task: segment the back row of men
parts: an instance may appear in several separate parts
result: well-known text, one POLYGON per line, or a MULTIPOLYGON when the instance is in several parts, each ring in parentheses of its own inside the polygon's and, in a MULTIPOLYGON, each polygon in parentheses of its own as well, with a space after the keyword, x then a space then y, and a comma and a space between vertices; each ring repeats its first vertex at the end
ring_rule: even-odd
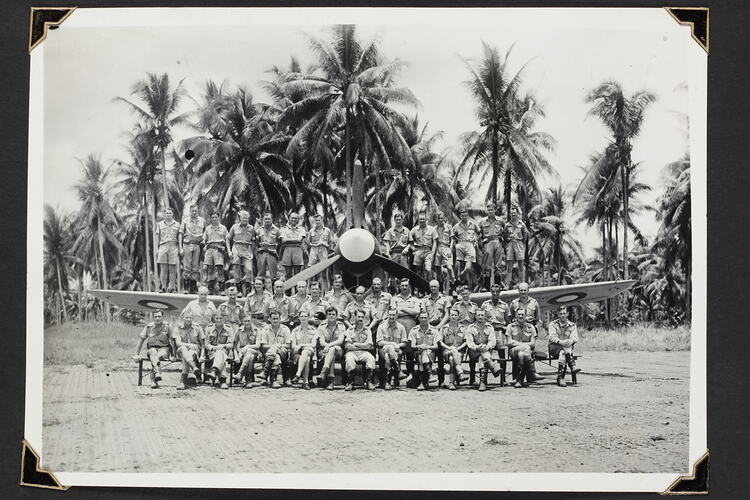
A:
MULTIPOLYGON (((265 214, 260 225, 249 224, 249 213, 243 210, 239 214, 239 221, 228 229, 221 223, 219 213, 212 213, 208 224, 199 216, 197 207, 192 206, 182 223, 175 221, 172 209, 166 208, 163 220, 158 223, 155 240, 161 291, 177 291, 178 266, 182 257, 183 290, 195 292, 200 281, 206 283, 211 293, 222 294, 226 268, 245 296, 249 293, 254 276, 277 278, 282 272, 287 280, 303 269, 325 259, 335 250, 337 238, 334 232, 324 226, 322 215, 316 215, 310 231, 301 226, 298 213, 290 214, 288 223, 280 228, 273 224, 271 214, 265 214)), ((472 286, 474 279, 473 266, 478 264, 483 278, 493 282, 499 280, 505 267, 505 282, 510 284, 514 264, 518 265, 518 282, 525 279, 524 259, 527 228, 513 207, 508 223, 496 216, 496 207, 491 202, 486 205, 487 217, 477 223, 470 219, 466 207, 459 209, 460 221, 454 225, 447 224, 444 213, 438 212, 434 226, 428 224, 425 214, 418 215, 418 223, 412 230, 403 225, 403 214, 395 213, 393 226, 386 231, 380 243, 382 252, 393 260, 420 273, 427 279, 437 278, 447 288, 447 284, 457 279, 472 286)), ((324 287, 328 289, 327 276, 321 275, 324 287)))
MULTIPOLYGON (((300 282, 293 297, 284 296, 282 282, 276 281, 274 295, 262 290, 262 280, 258 279, 244 306, 238 302, 236 287, 227 288, 227 301, 216 307, 206 299, 207 291, 203 286, 197 299, 189 304, 174 327, 164 322, 161 312, 155 313, 155 321, 144 328, 135 354, 138 360, 145 341, 150 362, 152 387, 156 388, 161 377, 160 361, 177 357, 184 363, 179 388, 184 388, 192 380, 204 379, 226 388, 227 361, 232 358, 240 363, 236 378, 248 388, 254 385, 254 363, 263 363, 263 380, 272 387, 278 387, 277 373, 283 366, 296 365, 296 372, 290 383, 301 383, 303 388, 309 389, 311 363, 314 356, 321 371, 317 379, 321 386, 333 388, 333 363, 340 360, 345 374, 351 374, 359 364, 364 365, 365 387, 372 388, 377 353, 380 364, 380 386, 387 389, 400 383, 400 358, 406 361, 406 375, 422 390, 428 388, 430 372, 437 356, 448 365, 446 388, 452 389, 463 380, 462 356, 466 351, 470 361, 479 364, 480 390, 486 390, 488 373, 498 374, 505 369, 490 357, 493 350, 506 350, 517 366, 516 387, 540 379, 534 368, 534 348, 541 320, 538 302, 528 295, 528 286, 523 282, 519 288, 520 296, 508 305, 500 299, 500 285, 492 285, 492 297, 479 306, 470 300, 467 286, 462 287, 460 300, 453 304, 441 293, 436 279, 430 283, 431 293, 420 300, 412 295, 408 280, 401 280, 401 292, 392 297, 382 290, 380 281, 376 279, 371 290, 358 287, 353 298, 344 307, 335 289, 321 298, 319 283, 313 282, 308 296, 304 282, 300 282), (200 367, 204 360, 209 360, 207 372, 202 375, 200 367)), ((564 386, 567 367, 576 371, 572 350, 578 339, 576 326, 568 320, 567 308, 560 308, 557 319, 549 324, 550 355, 558 359, 558 385, 564 386)), ((348 377, 347 390, 353 389, 352 377, 348 377)))

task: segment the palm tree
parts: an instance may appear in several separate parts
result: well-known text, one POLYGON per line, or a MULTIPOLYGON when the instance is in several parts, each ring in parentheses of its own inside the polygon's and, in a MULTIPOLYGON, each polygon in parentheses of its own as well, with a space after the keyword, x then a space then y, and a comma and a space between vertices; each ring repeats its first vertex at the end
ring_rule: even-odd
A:
POLYGON ((168 207, 168 196, 165 153, 172 141, 172 128, 187 121, 188 113, 177 114, 177 109, 185 93, 180 80, 175 88, 171 88, 167 73, 160 75, 148 73, 145 80, 139 80, 134 84, 131 94, 139 97, 145 103, 144 107, 120 96, 115 99, 126 103, 144 122, 148 131, 148 136, 159 154, 162 176, 163 206, 168 207))
POLYGON ((45 204, 44 209, 45 214, 43 226, 44 230, 44 257, 45 283, 56 283, 60 304, 60 310, 64 321, 68 320, 66 309, 66 294, 68 290, 68 268, 75 258, 71 251, 72 243, 69 220, 65 215, 60 213, 50 206, 45 204))
POLYGON ((289 126, 298 127, 287 148, 287 155, 291 161, 300 156, 309 156, 317 168, 331 169, 335 167, 337 151, 343 151, 346 190, 345 222, 348 228, 352 225, 351 177, 354 159, 358 158, 366 168, 373 151, 377 151, 386 163, 393 159, 409 162, 409 150, 395 126, 403 120, 403 115, 392 108, 393 103, 416 106, 418 102, 410 90, 393 86, 393 76, 405 64, 398 60, 387 63, 381 63, 377 37, 364 44, 358 39, 355 25, 337 25, 332 28, 329 42, 309 36, 312 50, 318 58, 319 72, 310 74, 286 74, 287 82, 281 85, 282 91, 288 96, 302 91, 306 97, 284 108, 279 123, 282 130, 289 126), (339 137, 343 130, 343 142, 339 137))
MULTIPOLYGON (((644 118, 644 114, 649 105, 655 101, 655 95, 645 90, 638 91, 629 97, 625 95, 621 85, 614 81, 607 81, 599 85, 587 95, 586 102, 592 105, 589 114, 600 119, 613 135, 614 159, 620 170, 620 179, 622 186, 621 193, 630 193, 628 185, 633 164, 631 158, 632 142, 639 134, 644 118)), ((628 251, 628 238, 627 223, 623 227, 623 262, 629 262, 628 251)), ((621 218, 624 222, 630 220, 628 199, 624 196, 622 206, 623 214, 621 218)), ((624 265, 624 278, 628 280, 628 266, 624 265)))
MULTIPOLYGON (((100 158, 91 154, 83 160, 79 160, 82 168, 83 179, 73 186, 82 204, 79 213, 77 223, 79 233, 74 244, 74 252, 78 255, 87 254, 96 263, 97 258, 100 266, 98 270, 100 285, 103 289, 108 288, 107 273, 107 256, 115 260, 118 253, 124 250, 115 233, 119 220, 106 195, 106 188, 107 170, 102 166, 100 158)), ((109 306, 105 303, 104 317, 109 321, 109 306)))

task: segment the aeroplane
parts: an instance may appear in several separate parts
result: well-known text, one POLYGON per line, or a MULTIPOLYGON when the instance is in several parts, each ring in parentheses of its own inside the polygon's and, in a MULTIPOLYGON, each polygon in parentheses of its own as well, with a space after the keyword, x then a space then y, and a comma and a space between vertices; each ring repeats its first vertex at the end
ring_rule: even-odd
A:
MULTIPOLYGON (((369 286, 373 272, 378 268, 397 278, 408 278, 414 288, 429 293, 429 283, 424 277, 393 261, 380 251, 380 247, 374 236, 365 227, 364 178, 362 164, 355 163, 352 176, 353 226, 340 236, 336 250, 329 258, 305 269, 284 283, 285 291, 293 288, 298 281, 306 281, 335 265, 342 275, 345 287, 350 288, 360 284, 369 286)), ((542 310, 563 305, 574 305, 608 299, 626 291, 636 283, 635 279, 592 283, 531 288, 528 294, 537 300, 542 310)), ((174 311, 181 312, 197 295, 98 289, 87 292, 93 296, 124 308, 149 312, 160 310, 165 312, 174 311)), ((501 292, 501 299, 507 303, 519 295, 515 289, 501 292)), ((479 304, 490 298, 489 292, 471 294, 471 300, 479 304)), ((225 296, 213 295, 207 298, 217 305, 227 300, 225 296)), ((239 297, 238 302, 245 301, 239 297)))

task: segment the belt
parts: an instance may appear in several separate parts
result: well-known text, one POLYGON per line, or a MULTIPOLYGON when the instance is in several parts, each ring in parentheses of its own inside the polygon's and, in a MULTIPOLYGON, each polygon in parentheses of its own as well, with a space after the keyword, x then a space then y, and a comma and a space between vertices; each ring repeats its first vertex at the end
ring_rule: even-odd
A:
POLYGON ((276 252, 277 251, 268 249, 262 248, 260 250, 259 248, 259 253, 266 253, 274 255, 276 255, 276 252))
POLYGON ((499 237, 487 237, 489 238, 485 238, 484 243, 487 243, 493 241, 499 241, 499 237))
POLYGON ((235 246, 239 245, 240 246, 250 246, 251 244, 250 242, 246 242, 236 241, 234 242, 235 246))
POLYGON ((161 241, 159 245, 160 246, 172 244, 173 245, 177 245, 177 241, 175 240, 170 240, 168 241, 161 241))
POLYGON ((286 248, 297 248, 301 247, 301 242, 289 242, 287 243, 282 243, 282 245, 286 248))
POLYGON ((199 241, 192 241, 184 242, 185 245, 200 246, 201 240, 197 240, 199 241))
POLYGON ((430 246, 418 246, 417 245, 416 250, 427 250, 429 251, 433 248, 430 246))
POLYGON ((207 245, 208 248, 212 248, 222 250, 225 246, 223 242, 209 242, 207 245))

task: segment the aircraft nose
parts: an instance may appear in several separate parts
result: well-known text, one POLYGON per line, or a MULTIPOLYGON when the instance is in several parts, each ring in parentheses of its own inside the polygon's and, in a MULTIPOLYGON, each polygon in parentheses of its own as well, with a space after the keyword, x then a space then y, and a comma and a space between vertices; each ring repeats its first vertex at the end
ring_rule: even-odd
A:
POLYGON ((359 228, 355 228, 347 231, 339 238, 339 250, 342 256, 348 261, 356 263, 363 262, 369 259, 375 253, 375 242, 374 238, 370 232, 364 229, 359 228))

